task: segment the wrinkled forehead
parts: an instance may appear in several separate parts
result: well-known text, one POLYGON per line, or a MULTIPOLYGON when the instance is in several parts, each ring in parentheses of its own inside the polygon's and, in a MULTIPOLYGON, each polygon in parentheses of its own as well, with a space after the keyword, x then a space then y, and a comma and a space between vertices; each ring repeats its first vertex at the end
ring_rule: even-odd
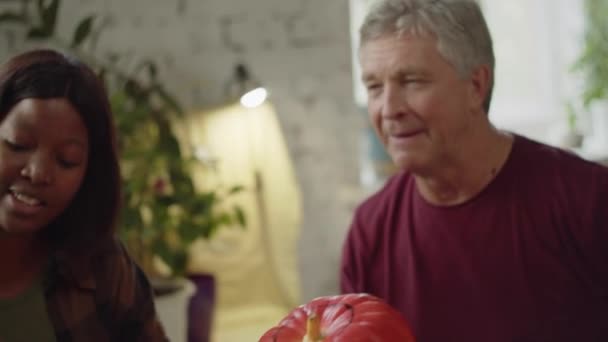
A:
POLYGON ((404 43, 411 40, 424 41, 432 43, 436 48, 439 48, 438 40, 436 35, 428 30, 412 28, 408 30, 392 31, 384 33, 360 42, 358 50, 359 56, 360 57, 362 50, 366 47, 371 43, 376 43, 382 41, 392 41, 394 45, 400 45, 400 43, 404 43))
POLYGON ((438 27, 434 20, 426 13, 422 11, 412 11, 408 13, 396 13, 390 14, 384 13, 381 15, 374 16, 374 13, 370 13, 370 18, 366 18, 359 28, 359 39, 362 44, 370 40, 373 40, 386 35, 396 35, 411 34, 433 36, 435 35, 435 29, 438 27))

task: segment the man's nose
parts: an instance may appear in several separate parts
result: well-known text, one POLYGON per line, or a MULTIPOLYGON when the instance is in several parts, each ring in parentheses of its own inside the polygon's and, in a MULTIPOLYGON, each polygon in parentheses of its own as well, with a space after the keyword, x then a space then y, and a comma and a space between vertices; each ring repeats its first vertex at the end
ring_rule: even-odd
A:
POLYGON ((383 93, 382 106, 382 116, 388 119, 392 119, 397 118, 405 114, 407 110, 407 103, 406 99, 396 86, 392 85, 387 85, 383 93))
POLYGON ((21 175, 26 178, 29 179, 32 184, 39 185, 47 185, 53 182, 55 177, 54 172, 54 168, 55 166, 51 157, 40 153, 32 155, 25 167, 21 171, 21 175))

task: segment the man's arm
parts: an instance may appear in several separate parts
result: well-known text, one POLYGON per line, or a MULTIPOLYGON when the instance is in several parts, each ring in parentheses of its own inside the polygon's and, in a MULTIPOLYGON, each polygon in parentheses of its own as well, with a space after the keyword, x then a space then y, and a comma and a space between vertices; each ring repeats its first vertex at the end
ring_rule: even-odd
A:
POLYGON ((342 293, 356 293, 367 292, 365 277, 366 277, 367 261, 368 261, 365 237, 362 226, 359 219, 359 212, 357 211, 351 225, 343 246, 341 266, 340 277, 340 287, 342 293))

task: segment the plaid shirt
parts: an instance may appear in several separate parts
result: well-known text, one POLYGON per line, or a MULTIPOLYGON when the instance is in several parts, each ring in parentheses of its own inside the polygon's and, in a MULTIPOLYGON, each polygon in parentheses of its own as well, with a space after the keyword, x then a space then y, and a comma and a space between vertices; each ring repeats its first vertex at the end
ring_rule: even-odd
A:
POLYGON ((48 314, 55 331, 57 342, 72 342, 85 341, 89 342, 122 341, 168 341, 156 314, 151 287, 145 275, 130 258, 121 243, 114 242, 93 258, 75 261, 59 254, 53 256, 44 286, 48 314))

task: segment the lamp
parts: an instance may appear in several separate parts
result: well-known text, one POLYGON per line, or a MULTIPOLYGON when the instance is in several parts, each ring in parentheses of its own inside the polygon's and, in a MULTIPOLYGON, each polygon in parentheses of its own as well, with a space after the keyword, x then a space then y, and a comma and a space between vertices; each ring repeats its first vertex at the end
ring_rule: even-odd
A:
POLYGON ((258 81, 252 78, 250 72, 244 64, 238 63, 235 68, 234 74, 230 82, 229 82, 227 91, 230 97, 234 99, 238 97, 242 106, 249 108, 254 108, 259 106, 264 103, 268 95, 268 93, 266 89, 260 85, 258 81))

